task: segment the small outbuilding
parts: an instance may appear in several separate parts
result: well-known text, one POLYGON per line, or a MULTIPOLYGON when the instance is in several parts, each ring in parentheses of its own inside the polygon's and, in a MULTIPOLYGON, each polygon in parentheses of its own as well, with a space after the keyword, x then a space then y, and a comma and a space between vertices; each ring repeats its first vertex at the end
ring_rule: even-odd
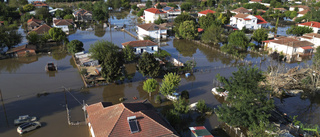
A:
POLYGON ((30 45, 26 44, 26 45, 19 46, 11 49, 6 52, 6 54, 7 54, 13 57, 21 57, 29 55, 36 55, 35 49, 36 51, 36 46, 34 45, 30 45))

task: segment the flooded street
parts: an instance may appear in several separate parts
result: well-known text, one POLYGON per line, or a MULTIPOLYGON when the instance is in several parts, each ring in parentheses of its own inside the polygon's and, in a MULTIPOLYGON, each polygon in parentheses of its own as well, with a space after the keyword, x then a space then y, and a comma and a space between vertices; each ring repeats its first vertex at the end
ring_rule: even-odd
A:
MULTIPOLYGON (((119 98, 126 98, 125 102, 132 102, 135 95, 139 100, 148 99, 155 107, 160 108, 171 104, 170 100, 159 104, 154 103, 155 96, 158 95, 158 91, 153 93, 151 97, 142 89, 144 79, 140 73, 136 71, 136 64, 125 64, 128 73, 133 76, 132 81, 126 80, 121 84, 112 84, 105 86, 89 88, 83 88, 83 82, 77 69, 70 55, 56 53, 51 55, 41 55, 23 58, 16 58, 0 60, 0 89, 2 92, 3 102, 0 106, 0 137, 11 137, 20 136, 16 131, 16 127, 13 124, 13 120, 22 115, 36 116, 44 127, 21 136, 39 137, 89 137, 89 131, 86 125, 72 126, 68 126, 65 104, 66 99, 70 110, 71 121, 84 121, 84 114, 80 107, 83 101, 87 104, 91 104, 103 101, 115 103, 120 103, 119 98), (48 73, 45 70, 45 64, 50 61, 58 63, 58 72, 48 73), (70 92, 64 89, 63 87, 70 89, 70 92)), ((214 96, 210 91, 213 87, 213 82, 217 74, 227 77, 231 76, 233 71, 237 70, 238 61, 228 56, 185 40, 175 40, 172 39, 162 44, 161 49, 168 51, 173 57, 185 62, 188 60, 195 60, 197 63, 196 72, 190 77, 181 76, 181 84, 178 91, 188 90, 190 95, 190 104, 202 99, 212 108, 219 106, 222 100, 214 96)), ((76 39, 82 41, 86 51, 91 47, 89 46, 99 40, 104 40, 111 41, 120 47, 123 42, 136 40, 126 33, 108 28, 99 28, 92 31, 86 31, 78 30, 73 34, 68 37, 70 41, 76 39)), ((320 108, 319 95, 313 101, 305 100, 306 105, 312 104, 311 108, 303 113, 297 113, 302 115, 299 119, 312 123, 320 123, 319 114, 320 108)), ((191 121, 187 122, 186 127, 204 125, 210 131, 215 128, 220 124, 217 120, 216 116, 212 115, 203 120, 193 116, 191 121)), ((128 26, 131 19, 118 16, 111 20, 111 24, 119 25, 124 22, 127 26, 127 30, 133 31, 134 26, 128 26)), ((251 60, 258 68, 260 64, 255 64, 262 59, 261 55, 252 54, 248 54, 245 60, 251 60)), ((177 132, 184 136, 190 136, 190 131, 185 129, 177 132)), ((288 98, 287 102, 296 102, 296 98, 288 98)), ((265 69, 268 63, 262 63, 261 68, 265 69)), ((283 107, 290 107, 296 104, 288 104, 283 107)), ((291 67, 298 65, 297 63, 287 65, 291 67)), ((161 78, 156 80, 161 83, 161 78)))

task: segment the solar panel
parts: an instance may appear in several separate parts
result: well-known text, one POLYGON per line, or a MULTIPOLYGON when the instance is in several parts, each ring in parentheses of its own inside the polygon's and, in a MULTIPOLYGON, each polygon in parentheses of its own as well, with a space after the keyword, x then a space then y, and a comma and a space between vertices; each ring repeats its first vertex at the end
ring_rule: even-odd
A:
POLYGON ((137 125, 137 120, 135 119, 131 119, 127 122, 129 122, 129 126, 130 126, 131 133, 134 133, 139 132, 138 123, 137 125))

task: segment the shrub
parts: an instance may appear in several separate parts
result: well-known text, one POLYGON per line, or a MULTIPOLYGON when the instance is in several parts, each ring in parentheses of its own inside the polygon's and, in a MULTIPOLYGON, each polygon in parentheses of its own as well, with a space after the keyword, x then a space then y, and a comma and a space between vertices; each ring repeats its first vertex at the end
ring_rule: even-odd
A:
POLYGON ((205 113, 208 109, 206 105, 204 100, 199 100, 197 104, 196 105, 197 110, 202 113, 205 113))
POLYGON ((184 90, 183 92, 182 90, 181 97, 185 99, 189 99, 189 92, 186 90, 184 90))
POLYGON ((156 98, 155 103, 160 103, 158 104, 162 103, 162 100, 160 95, 157 95, 156 98))

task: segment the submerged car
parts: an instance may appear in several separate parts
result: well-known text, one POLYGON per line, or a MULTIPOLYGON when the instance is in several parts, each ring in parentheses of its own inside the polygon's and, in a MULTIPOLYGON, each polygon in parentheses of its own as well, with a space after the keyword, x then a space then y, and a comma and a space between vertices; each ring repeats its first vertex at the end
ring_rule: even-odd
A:
POLYGON ((17 132, 20 134, 24 134, 25 133, 41 127, 41 123, 37 121, 33 121, 35 122, 28 122, 21 125, 17 128, 17 132))
POLYGON ((166 97, 170 100, 175 101, 179 99, 180 95, 181 94, 174 92, 176 93, 172 93, 172 95, 167 95, 166 97))
POLYGON ((35 117, 30 117, 29 115, 25 115, 23 116, 19 116, 19 118, 14 120, 14 125, 18 125, 28 122, 36 121, 38 119, 35 117))

